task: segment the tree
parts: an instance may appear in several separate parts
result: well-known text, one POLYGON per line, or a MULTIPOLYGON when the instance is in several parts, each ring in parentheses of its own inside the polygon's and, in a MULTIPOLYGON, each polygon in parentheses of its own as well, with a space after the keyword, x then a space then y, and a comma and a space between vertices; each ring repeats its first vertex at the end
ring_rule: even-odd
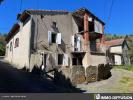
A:
POLYGON ((132 65, 133 63, 133 36, 132 35, 128 35, 126 38, 129 48, 129 55, 131 63, 132 65))

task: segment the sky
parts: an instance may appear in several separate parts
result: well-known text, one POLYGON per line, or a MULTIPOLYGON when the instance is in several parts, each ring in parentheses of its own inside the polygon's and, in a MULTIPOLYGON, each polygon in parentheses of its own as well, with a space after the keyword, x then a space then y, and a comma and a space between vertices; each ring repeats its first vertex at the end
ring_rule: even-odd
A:
POLYGON ((127 34, 133 34, 133 0, 23 0, 21 4, 21 0, 3 0, 5 1, 1 3, 0 8, 0 33, 8 33, 13 25, 13 24, 17 22, 17 20, 16 18, 18 13, 20 13, 25 10, 28 9, 36 9, 55 10, 67 10, 71 12, 82 7, 84 7, 86 8, 98 17, 105 22, 105 33, 114 34, 126 35, 127 34), (113 5, 112 5, 112 1, 113 1, 113 5), (112 6, 112 10, 111 8, 111 4, 112 6))

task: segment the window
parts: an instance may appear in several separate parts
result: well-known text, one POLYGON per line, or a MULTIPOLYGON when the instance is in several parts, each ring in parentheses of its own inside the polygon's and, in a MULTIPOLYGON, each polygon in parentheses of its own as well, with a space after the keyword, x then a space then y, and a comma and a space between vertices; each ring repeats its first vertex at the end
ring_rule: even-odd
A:
POLYGON ((10 42, 10 51, 12 51, 12 42, 10 42))
POLYGON ((75 35, 73 35, 72 38, 72 43, 73 49, 72 47, 73 51, 81 51, 81 38, 79 36, 75 35))
POLYGON ((10 47, 6 46, 6 56, 8 56, 8 48, 10 47))
POLYGON ((19 46, 19 38, 16 38, 15 43, 15 48, 19 46))
POLYGON ((61 44, 61 33, 57 33, 49 31, 48 32, 48 42, 49 44, 54 43, 61 44))
POLYGON ((45 17, 42 15, 40 15, 41 19, 43 19, 45 17))
POLYGON ((52 43, 56 43, 56 35, 58 34, 52 33, 52 43))
POLYGON ((47 57, 48 55, 47 54, 43 54, 43 58, 44 56, 43 60, 43 64, 46 68, 47 57))
POLYGON ((57 27, 56 21, 55 23, 54 21, 52 26, 55 28, 57 27))
POLYGON ((74 57, 76 58, 72 58, 72 65, 82 65, 82 57, 74 57))
POLYGON ((72 65, 77 65, 77 58, 73 58, 72 61, 72 65))
POLYGON ((63 54, 58 54, 58 65, 62 65, 63 63, 63 54))

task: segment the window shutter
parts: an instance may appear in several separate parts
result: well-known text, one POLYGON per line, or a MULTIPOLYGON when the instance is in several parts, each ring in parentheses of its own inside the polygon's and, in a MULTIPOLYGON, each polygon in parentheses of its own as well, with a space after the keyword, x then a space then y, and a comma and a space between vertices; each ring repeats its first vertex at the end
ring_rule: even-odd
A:
POLYGON ((81 41, 80 37, 77 37, 77 45, 78 51, 80 51, 81 45, 81 41))
POLYGON ((74 51, 74 34, 72 37, 71 43, 72 41, 72 51, 74 51))
POLYGON ((61 44, 61 33, 57 33, 56 43, 59 44, 61 44))
POLYGON ((54 53, 54 56, 55 66, 59 65, 58 64, 58 54, 56 53, 54 53))
POLYGON ((92 22, 92 17, 88 17, 88 21, 92 22))
POLYGON ((50 44, 52 41, 51 36, 52 38, 51 34, 52 36, 52 32, 50 31, 48 31, 48 43, 50 44))
POLYGON ((100 33, 102 33, 102 25, 99 21, 95 20, 94 22, 95 26, 95 32, 100 33))
POLYGON ((63 57, 63 66, 68 66, 68 54, 64 54, 63 57))

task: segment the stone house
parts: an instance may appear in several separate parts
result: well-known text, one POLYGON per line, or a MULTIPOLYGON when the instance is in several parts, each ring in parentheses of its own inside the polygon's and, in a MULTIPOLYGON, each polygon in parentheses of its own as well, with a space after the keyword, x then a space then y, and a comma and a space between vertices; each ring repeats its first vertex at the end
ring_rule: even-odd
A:
POLYGON ((129 48, 127 42, 125 38, 120 38, 122 39, 115 39, 107 41, 104 42, 104 45, 106 49, 104 50, 106 50, 107 62, 111 64, 112 65, 130 65, 130 59, 128 54, 129 48))
POLYGON ((106 57, 105 52, 102 52, 102 50, 97 49, 96 42, 99 41, 102 45, 103 41, 104 26, 104 22, 97 17, 85 8, 81 8, 73 12, 70 12, 62 10, 25 10, 22 14, 18 14, 17 18, 18 22, 13 26, 8 35, 6 39, 7 43, 6 48, 6 55, 5 59, 9 62, 15 65, 18 69, 23 69, 21 68, 25 67, 31 72, 34 66, 38 66, 39 68, 44 69, 48 71, 54 68, 61 67, 66 67, 71 68, 74 66, 80 65, 84 67, 86 69, 89 65, 97 66, 100 64, 106 64, 106 57))

